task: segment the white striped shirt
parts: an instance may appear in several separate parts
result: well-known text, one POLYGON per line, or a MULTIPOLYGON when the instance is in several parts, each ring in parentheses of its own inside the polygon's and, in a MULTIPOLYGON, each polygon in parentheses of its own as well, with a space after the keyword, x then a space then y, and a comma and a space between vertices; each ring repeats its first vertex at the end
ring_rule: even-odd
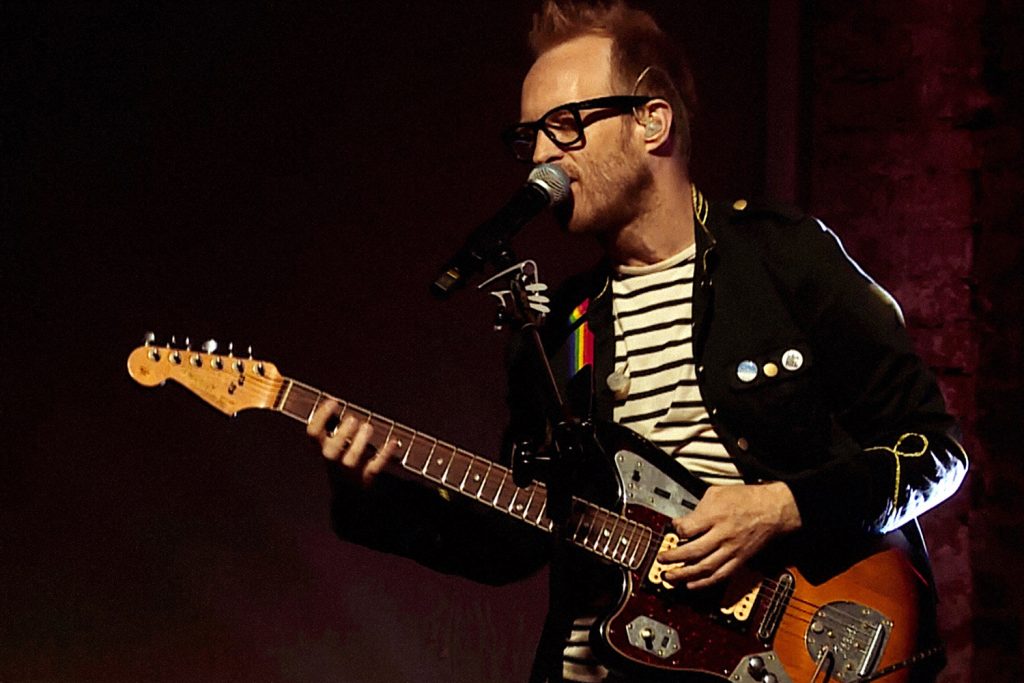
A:
POLYGON ((695 475, 713 485, 737 484, 743 482, 734 463, 712 426, 698 386, 693 353, 692 297, 695 260, 695 244, 665 261, 646 266, 620 266, 612 281, 613 306, 615 326, 615 370, 629 377, 628 396, 615 402, 613 420, 632 429, 662 448, 695 475))

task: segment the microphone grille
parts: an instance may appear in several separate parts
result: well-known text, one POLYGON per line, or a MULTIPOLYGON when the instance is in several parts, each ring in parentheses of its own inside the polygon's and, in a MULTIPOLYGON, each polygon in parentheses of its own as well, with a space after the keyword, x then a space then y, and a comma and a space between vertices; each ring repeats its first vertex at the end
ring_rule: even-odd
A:
POLYGON ((551 204, 558 204, 567 199, 570 193, 570 181, 566 173, 557 165, 553 163, 537 165, 528 176, 528 183, 537 184, 548 193, 551 204))

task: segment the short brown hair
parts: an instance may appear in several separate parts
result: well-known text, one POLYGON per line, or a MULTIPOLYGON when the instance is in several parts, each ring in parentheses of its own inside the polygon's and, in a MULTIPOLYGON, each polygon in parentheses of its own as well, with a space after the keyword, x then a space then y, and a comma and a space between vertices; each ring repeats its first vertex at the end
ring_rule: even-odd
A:
POLYGON ((630 8, 621 0, 544 0, 540 10, 534 14, 529 40, 535 58, 559 45, 584 35, 595 34, 609 37, 613 40, 612 55, 613 77, 624 94, 631 94, 635 85, 637 94, 656 96, 669 101, 673 114, 673 133, 684 163, 688 163, 691 145, 691 125, 696 102, 692 73, 679 47, 671 41, 647 12, 630 8), (642 82, 636 81, 645 72, 642 82))

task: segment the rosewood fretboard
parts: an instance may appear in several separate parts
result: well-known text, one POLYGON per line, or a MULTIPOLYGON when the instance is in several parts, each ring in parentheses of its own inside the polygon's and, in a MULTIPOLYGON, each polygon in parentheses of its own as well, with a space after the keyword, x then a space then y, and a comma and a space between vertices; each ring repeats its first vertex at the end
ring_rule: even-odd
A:
MULTIPOLYGON (((379 449, 388 441, 394 442, 400 454, 398 461, 405 470, 419 477, 471 498, 499 511, 548 532, 553 530, 553 522, 546 516, 547 490, 543 484, 536 482, 524 488, 515 485, 509 468, 432 437, 288 378, 281 378, 273 408, 294 419, 307 424, 321 401, 331 399, 338 402, 342 416, 353 416, 374 426, 372 444, 379 449)), ((618 565, 638 571, 648 560, 648 554, 657 551, 657 535, 652 529, 582 499, 574 498, 572 514, 567 525, 567 537, 572 543, 618 565)))

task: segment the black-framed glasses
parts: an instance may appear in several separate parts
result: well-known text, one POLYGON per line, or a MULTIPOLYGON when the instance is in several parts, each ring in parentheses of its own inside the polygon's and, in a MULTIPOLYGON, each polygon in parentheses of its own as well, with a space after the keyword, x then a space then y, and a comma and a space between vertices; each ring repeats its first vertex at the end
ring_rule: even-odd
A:
POLYGON ((586 126, 607 117, 601 116, 589 116, 585 121, 580 111, 606 109, 617 110, 616 116, 648 103, 656 97, 629 95, 613 95, 583 101, 564 104, 550 110, 539 119, 533 122, 520 122, 509 127, 502 133, 502 139, 517 161, 531 162, 536 142, 537 131, 542 131, 552 142, 560 147, 583 146, 586 142, 584 130, 586 126))

